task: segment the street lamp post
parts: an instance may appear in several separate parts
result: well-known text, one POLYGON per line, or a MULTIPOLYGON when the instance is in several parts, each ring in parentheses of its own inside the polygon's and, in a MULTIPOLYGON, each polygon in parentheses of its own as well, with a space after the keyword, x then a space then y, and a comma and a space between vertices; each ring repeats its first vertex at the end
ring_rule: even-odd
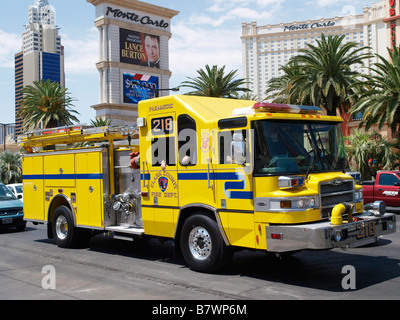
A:
POLYGON ((160 97, 159 96, 159 92, 162 91, 170 91, 177 92, 181 89, 180 88, 179 86, 174 88, 160 89, 156 89, 148 87, 138 82, 136 82, 133 84, 143 88, 147 89, 153 92, 154 94, 154 98, 160 97))
POLYGON ((149 89, 154 91, 154 93, 155 97, 159 97, 159 91, 172 91, 177 92, 181 89, 178 87, 174 87, 176 88, 162 89, 153 89, 149 88, 149 89))

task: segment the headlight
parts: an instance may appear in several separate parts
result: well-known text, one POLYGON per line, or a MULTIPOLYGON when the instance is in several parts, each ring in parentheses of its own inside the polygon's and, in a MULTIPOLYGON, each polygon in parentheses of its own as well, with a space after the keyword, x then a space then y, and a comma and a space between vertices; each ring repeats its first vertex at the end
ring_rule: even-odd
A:
POLYGON ((363 199, 363 194, 362 190, 360 191, 355 191, 355 201, 358 202, 362 201, 363 199))
MULTIPOLYGON (((300 211, 310 209, 314 209, 318 207, 318 202, 317 197, 298 197, 300 198, 277 199, 269 199, 269 209, 265 208, 265 207, 260 210, 261 208, 257 210, 264 211, 280 211, 283 209, 287 210, 300 211)), ((258 202, 256 200, 256 206, 258 202)))

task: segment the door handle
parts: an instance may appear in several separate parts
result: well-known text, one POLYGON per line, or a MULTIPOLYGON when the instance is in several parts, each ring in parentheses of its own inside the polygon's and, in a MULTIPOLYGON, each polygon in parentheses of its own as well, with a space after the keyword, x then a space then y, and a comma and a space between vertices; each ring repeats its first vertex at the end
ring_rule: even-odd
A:
POLYGON ((146 188, 145 172, 145 161, 142 162, 143 174, 143 188, 146 188))
POLYGON ((213 185, 211 184, 210 175, 210 159, 207 159, 207 175, 208 185, 208 189, 213 189, 213 185))

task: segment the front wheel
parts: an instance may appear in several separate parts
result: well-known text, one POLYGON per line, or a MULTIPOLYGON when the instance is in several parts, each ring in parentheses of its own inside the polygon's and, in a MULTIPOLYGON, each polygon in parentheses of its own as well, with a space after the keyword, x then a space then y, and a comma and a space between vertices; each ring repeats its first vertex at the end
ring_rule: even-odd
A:
POLYGON ((205 215, 199 214, 195 214, 186 220, 183 225, 180 240, 180 244, 183 256, 186 262, 192 270, 203 272, 217 272, 226 266, 232 258, 232 251, 230 247, 226 246, 218 228, 217 222, 205 215))

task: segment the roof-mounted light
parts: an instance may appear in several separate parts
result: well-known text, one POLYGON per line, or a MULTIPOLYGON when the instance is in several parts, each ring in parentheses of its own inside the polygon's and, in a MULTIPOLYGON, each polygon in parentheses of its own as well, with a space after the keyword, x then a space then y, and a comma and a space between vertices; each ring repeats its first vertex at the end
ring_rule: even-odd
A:
POLYGON ((285 113, 304 114, 317 115, 321 115, 323 114, 321 108, 314 106, 304 106, 294 105, 280 104, 272 103, 260 102, 253 105, 254 112, 280 113, 285 113))

